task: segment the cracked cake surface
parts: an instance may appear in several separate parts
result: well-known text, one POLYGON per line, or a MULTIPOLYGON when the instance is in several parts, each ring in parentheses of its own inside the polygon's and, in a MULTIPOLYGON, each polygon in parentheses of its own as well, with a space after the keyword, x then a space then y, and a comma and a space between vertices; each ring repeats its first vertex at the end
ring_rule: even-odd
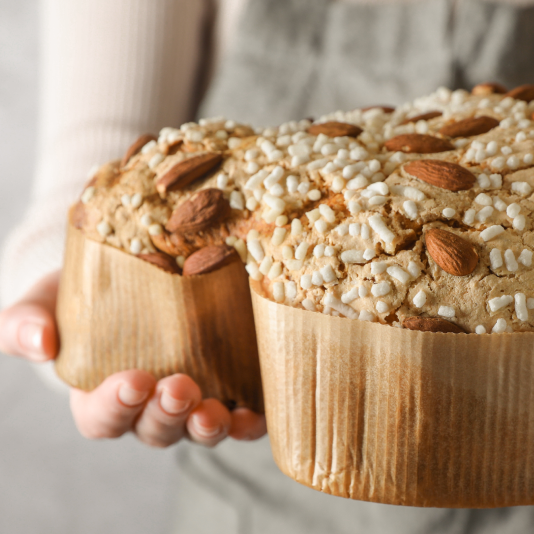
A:
POLYGON ((533 210, 534 206, 534 102, 528 89, 503 94, 487 83, 470 92, 442 89, 394 109, 382 107, 334 113, 315 120, 292 121, 277 127, 256 129, 221 118, 207 119, 175 128, 164 128, 158 136, 143 136, 121 161, 104 165, 93 175, 71 215, 71 221, 90 239, 105 243, 178 274, 195 260, 195 274, 207 263, 230 261, 234 255, 243 261, 250 276, 261 283, 266 295, 276 302, 322 313, 402 327, 440 331, 439 324, 454 324, 459 331, 482 334, 534 330, 533 210), (418 316, 425 321, 408 320, 418 316))

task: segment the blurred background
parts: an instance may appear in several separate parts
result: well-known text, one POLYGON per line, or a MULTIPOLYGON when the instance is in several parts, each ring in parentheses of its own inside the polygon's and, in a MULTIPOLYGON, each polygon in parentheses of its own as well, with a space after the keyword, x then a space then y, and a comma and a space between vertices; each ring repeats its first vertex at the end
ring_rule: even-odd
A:
MULTIPOLYGON (((43 382, 28 363, 0 354, 0 533, 63 534, 106 532, 136 534, 156 534, 169 531, 172 520, 173 494, 176 490, 174 450, 150 450, 129 436, 116 441, 90 442, 79 436, 70 414, 67 395, 54 391, 43 382)), ((38 68, 38 0, 0 0, 0 204, 0 240, 2 244, 10 229, 19 221, 25 208, 35 160, 38 68)))

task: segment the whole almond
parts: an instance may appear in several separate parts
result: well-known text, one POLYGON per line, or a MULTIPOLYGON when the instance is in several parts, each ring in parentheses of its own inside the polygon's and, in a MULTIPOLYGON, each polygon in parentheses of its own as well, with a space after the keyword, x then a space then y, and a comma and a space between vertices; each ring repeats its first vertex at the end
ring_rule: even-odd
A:
POLYGON ((176 164, 162 176, 157 181, 156 188, 161 197, 165 198, 168 191, 172 189, 182 189, 194 181, 200 178, 212 170, 222 162, 222 155, 218 153, 206 153, 188 158, 176 164))
POLYGON ((499 121, 494 118, 486 116, 481 116, 479 117, 472 117, 448 124, 442 127, 439 132, 441 134, 452 138, 463 137, 467 137, 484 134, 496 127, 499 126, 499 121))
POLYGON ((234 261, 240 260, 239 256, 234 248, 226 245, 208 246, 194 253, 186 259, 183 269, 183 275, 186 276, 205 274, 219 269, 229 264, 234 261))
POLYGON ((476 96, 487 96, 493 94, 504 94, 507 92, 507 88, 503 85, 495 82, 487 82, 481 83, 473 87, 471 93, 476 96))
POLYGON ((509 96, 515 99, 522 100, 528 102, 534 100, 534 84, 527 84, 515 88, 507 93, 506 96, 509 96))
POLYGON ((143 134, 129 147, 124 156, 121 162, 121 167, 124 167, 133 156, 139 153, 144 146, 149 142, 153 140, 156 141, 157 137, 152 134, 143 134))
POLYGON ((417 160, 405 164, 403 168, 406 173, 434 186, 451 191, 469 190, 476 183, 476 177, 467 169, 457 164, 440 160, 428 159, 426 160, 417 160))
POLYGON ((170 143, 167 144, 165 150, 165 155, 168 156, 174 155, 180 151, 184 145, 184 141, 180 139, 178 140, 174 140, 170 143))
POLYGON ((391 106, 381 105, 371 105, 373 106, 368 106, 361 109, 362 112, 364 112, 375 109, 380 109, 385 113, 392 113, 394 112, 396 108, 391 106))
POLYGON ((342 137, 346 136, 351 137, 358 137, 364 131, 359 127, 351 124, 340 122, 332 121, 328 122, 313 124, 308 128, 308 133, 316 136, 320 134, 323 134, 329 137, 342 137))
POLYGON ((404 119, 400 124, 403 125, 420 121, 427 121, 437 117, 442 116, 442 112, 440 111, 431 111, 426 113, 425 113, 404 119))
POLYGON ((176 274, 180 274, 180 269, 174 259, 166 254, 162 253, 151 253, 147 254, 139 254, 137 257, 160 268, 165 271, 169 273, 176 274))
POLYGON ((465 276, 471 274, 475 269, 479 260, 479 256, 474 247, 470 242, 451 232, 440 229, 434 228, 427 231, 425 235, 425 240, 427 251, 434 261, 446 272, 455 276, 465 276))
POLYGON ((166 225, 166 229, 170 232, 179 232, 184 233, 201 231, 222 220, 230 214, 231 209, 221 190, 212 188, 202 190, 191 199, 180 205, 172 214, 166 225))
POLYGON ((164 232, 157 235, 149 235, 152 242, 157 249, 170 256, 176 257, 183 254, 183 251, 173 243, 168 233, 164 232))
POLYGON ((432 153, 436 153, 454 150, 456 148, 447 140, 438 138, 433 136, 421 134, 401 134, 386 141, 385 144, 386 149, 394 152, 399 151, 407 153, 418 153, 423 154, 432 153))
POLYGON ((406 328, 412 330, 425 332, 446 333, 466 333, 460 326, 440 318, 431 318, 414 316, 404 319, 402 324, 406 328))

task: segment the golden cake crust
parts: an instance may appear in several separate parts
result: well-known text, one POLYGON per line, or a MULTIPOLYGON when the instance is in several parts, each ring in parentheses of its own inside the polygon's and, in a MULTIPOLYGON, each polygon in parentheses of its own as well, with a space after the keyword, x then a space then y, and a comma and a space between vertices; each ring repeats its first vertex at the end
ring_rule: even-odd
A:
POLYGON ((306 120, 255 131, 248 126, 217 118, 161 130, 159 138, 133 150, 128 160, 103 166, 87 186, 72 218, 87 237, 142 257, 159 251, 168 254, 181 268, 188 256, 207 246, 235 246, 251 277, 259 281, 274 301, 310 310, 399 326, 409 317, 443 318, 469 332, 534 331, 534 271, 532 267, 534 190, 534 104, 502 94, 478 94, 443 89, 387 112, 379 107, 323 116, 313 124, 306 120), (453 235, 433 257, 425 238, 431 229, 441 229, 453 235), (438 256, 454 263, 471 260, 469 275, 447 272, 438 256), (214 198, 219 204, 209 210, 196 195, 203 189, 221 190, 224 197, 207 191, 202 198, 214 198), (447 250, 452 242, 460 244, 460 249, 447 250), (199 169, 197 161, 209 162, 206 168, 199 169))

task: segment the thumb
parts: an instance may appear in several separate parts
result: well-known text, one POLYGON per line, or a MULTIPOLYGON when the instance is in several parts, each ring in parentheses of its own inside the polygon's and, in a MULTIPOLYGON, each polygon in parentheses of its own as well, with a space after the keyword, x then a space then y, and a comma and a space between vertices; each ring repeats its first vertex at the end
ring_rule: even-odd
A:
POLYGON ((55 310, 60 272, 58 271, 47 276, 34 285, 26 295, 21 300, 0 313, 0 351, 9 354, 23 357, 35 362, 43 362, 54 358, 57 354, 59 343, 55 315, 55 310))

